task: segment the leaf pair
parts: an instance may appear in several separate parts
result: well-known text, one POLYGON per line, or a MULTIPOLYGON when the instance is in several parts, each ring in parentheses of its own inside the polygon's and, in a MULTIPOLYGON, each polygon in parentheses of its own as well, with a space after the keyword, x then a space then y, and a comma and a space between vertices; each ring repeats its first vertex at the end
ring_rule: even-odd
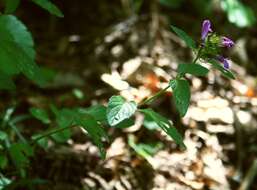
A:
MULTIPOLYGON (((208 69, 198 64, 180 64, 178 68, 178 72, 183 73, 188 73, 197 76, 204 76, 208 73, 208 69)), ((174 26, 171 26, 172 30, 185 42, 188 47, 192 49, 197 49, 195 41, 184 31, 174 26)), ((228 70, 223 67, 218 63, 214 60, 208 60, 214 68, 220 71, 221 71, 222 75, 230 79, 235 79, 235 77, 232 72, 228 70)))

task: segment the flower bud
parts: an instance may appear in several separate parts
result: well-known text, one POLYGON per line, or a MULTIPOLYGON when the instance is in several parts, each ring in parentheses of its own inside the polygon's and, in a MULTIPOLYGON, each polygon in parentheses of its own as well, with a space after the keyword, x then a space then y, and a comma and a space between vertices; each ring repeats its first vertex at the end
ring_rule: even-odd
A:
POLYGON ((207 37, 209 32, 212 32, 211 26, 211 22, 208 20, 204 20, 202 24, 202 28, 201 37, 202 41, 206 41, 205 40, 207 37))
POLYGON ((228 59, 220 55, 218 57, 217 55, 217 60, 221 62, 223 65, 225 69, 229 69, 229 66, 228 59))
POLYGON ((222 37, 221 40, 221 44, 223 47, 230 48, 234 46, 234 42, 230 39, 226 37, 222 37))

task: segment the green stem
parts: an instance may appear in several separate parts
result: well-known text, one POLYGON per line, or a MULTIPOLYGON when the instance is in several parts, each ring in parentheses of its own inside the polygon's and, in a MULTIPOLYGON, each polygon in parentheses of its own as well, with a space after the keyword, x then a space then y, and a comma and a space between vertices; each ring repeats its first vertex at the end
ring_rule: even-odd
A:
POLYGON ((20 139, 22 142, 26 143, 27 141, 26 140, 17 128, 11 121, 9 124, 9 125, 17 135, 20 139))
POLYGON ((38 141, 42 139, 57 133, 63 131, 67 129, 71 129, 72 128, 77 127, 77 125, 73 125, 73 126, 64 127, 62 128, 58 128, 54 130, 52 130, 48 132, 47 132, 44 134, 34 139, 33 140, 31 143, 32 144, 34 144, 38 141))
POLYGON ((193 61, 193 63, 194 65, 199 58, 200 58, 201 52, 203 48, 201 46, 200 49, 199 49, 195 58, 193 61))
POLYGON ((149 98, 145 100, 140 103, 139 103, 138 107, 140 107, 144 105, 146 105, 150 103, 155 99, 160 96, 165 92, 166 92, 166 91, 170 86, 169 85, 163 89, 159 91, 155 94, 149 98))

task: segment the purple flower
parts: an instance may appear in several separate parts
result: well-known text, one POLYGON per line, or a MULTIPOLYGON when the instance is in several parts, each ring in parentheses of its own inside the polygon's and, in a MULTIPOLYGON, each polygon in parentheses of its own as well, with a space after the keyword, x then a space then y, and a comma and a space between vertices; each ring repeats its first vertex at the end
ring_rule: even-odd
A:
POLYGON ((229 69, 229 66, 228 59, 220 55, 218 57, 217 55, 217 60, 221 62, 224 66, 225 69, 229 69))
POLYGON ((209 32, 212 32, 211 26, 211 22, 208 20, 204 20, 202 24, 202 28, 201 37, 202 41, 205 41, 206 37, 207 37, 209 32))
POLYGON ((230 48, 234 46, 234 42, 230 39, 226 37, 222 37, 221 42, 223 47, 230 48))

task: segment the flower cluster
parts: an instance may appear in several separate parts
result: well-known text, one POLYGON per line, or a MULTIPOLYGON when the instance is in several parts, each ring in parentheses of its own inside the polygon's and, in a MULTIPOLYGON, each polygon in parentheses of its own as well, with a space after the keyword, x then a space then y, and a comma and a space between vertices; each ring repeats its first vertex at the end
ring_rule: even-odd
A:
POLYGON ((201 57, 204 58, 211 58, 215 59, 220 62, 224 65, 224 68, 229 69, 229 66, 228 59, 221 55, 221 47, 226 48, 231 48, 234 46, 234 42, 230 39, 227 37, 222 36, 222 37, 216 35, 213 31, 211 27, 211 22, 208 20, 204 20, 202 24, 201 38, 202 42, 201 44, 202 52, 201 57))

